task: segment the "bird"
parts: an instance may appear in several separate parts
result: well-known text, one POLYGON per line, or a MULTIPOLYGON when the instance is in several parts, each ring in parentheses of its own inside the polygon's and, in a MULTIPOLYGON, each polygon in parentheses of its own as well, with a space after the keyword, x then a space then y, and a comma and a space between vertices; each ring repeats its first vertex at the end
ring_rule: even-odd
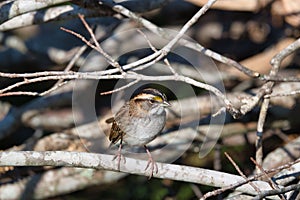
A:
POLYGON ((153 176, 153 172, 158 173, 158 167, 156 163, 153 159, 151 153, 146 145, 157 137, 160 133, 164 127, 166 122, 166 112, 165 108, 172 106, 167 100, 166 95, 158 90, 153 88, 145 88, 135 95, 128 101, 116 112, 115 116, 110 118, 106 120, 106 123, 112 124, 109 135, 109 139, 111 143, 111 145, 119 143, 119 147, 118 151, 115 156, 114 159, 118 158, 118 170, 120 170, 120 164, 122 156, 121 152, 123 143, 124 144, 132 147, 137 146, 144 146, 145 149, 148 156, 148 161, 147 165, 145 169, 146 171, 150 167, 150 172, 149 179, 153 176))

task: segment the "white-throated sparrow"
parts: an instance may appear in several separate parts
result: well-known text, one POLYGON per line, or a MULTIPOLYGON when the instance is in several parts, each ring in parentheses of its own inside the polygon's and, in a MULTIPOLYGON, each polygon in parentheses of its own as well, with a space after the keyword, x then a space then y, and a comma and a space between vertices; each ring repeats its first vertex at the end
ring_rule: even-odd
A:
POLYGON ((119 151, 114 158, 118 157, 118 169, 120 169, 121 152, 122 144, 126 144, 129 146, 144 146, 149 157, 147 166, 146 166, 145 170, 150 166, 151 173, 150 174, 150 178, 153 174, 153 170, 157 173, 158 168, 149 151, 146 144, 153 140, 163 129, 166 121, 166 116, 165 107, 171 106, 165 95, 157 90, 152 88, 142 89, 142 91, 136 95, 123 105, 113 118, 106 120, 107 123, 112 123, 111 132, 110 130, 109 139, 113 145, 120 141, 119 151))

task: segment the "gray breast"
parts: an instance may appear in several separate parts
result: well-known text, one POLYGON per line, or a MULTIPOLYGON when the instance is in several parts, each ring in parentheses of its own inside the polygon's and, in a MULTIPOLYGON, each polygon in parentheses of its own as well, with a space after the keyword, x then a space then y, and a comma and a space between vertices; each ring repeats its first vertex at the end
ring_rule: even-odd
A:
POLYGON ((149 113, 149 116, 145 117, 144 119, 136 118, 130 129, 125 130, 126 134, 123 139, 124 142, 131 146, 137 146, 144 145, 148 143, 154 139, 162 130, 165 124, 166 120, 166 113, 163 107, 158 107, 155 113, 149 113))

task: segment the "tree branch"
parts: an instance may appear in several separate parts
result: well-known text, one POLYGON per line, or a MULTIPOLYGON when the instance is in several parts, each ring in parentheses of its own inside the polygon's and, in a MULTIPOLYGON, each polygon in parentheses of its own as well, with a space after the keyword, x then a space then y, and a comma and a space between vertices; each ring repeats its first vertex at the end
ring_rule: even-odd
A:
MULTIPOLYGON (((61 166, 70 167, 89 168, 107 170, 118 171, 117 165, 113 160, 114 155, 96 154, 92 153, 76 152, 50 151, 41 152, 31 151, 18 151, 16 152, 0 152, 0 166, 61 166)), ((244 178, 239 176, 221 172, 205 169, 186 166, 162 163, 158 163, 158 173, 152 175, 155 177, 165 179, 169 179, 207 185, 215 187, 225 187, 238 182, 243 182, 244 178)), ((121 165, 120 170, 122 172, 141 175, 148 176, 148 172, 144 170, 147 163, 147 161, 130 158, 126 158, 126 163, 121 165)), ((251 185, 247 184, 242 187, 238 190, 250 194, 257 194, 257 192, 253 189, 251 185)), ((252 183, 261 188, 268 190, 272 189, 266 182, 260 181, 256 181, 252 183)))

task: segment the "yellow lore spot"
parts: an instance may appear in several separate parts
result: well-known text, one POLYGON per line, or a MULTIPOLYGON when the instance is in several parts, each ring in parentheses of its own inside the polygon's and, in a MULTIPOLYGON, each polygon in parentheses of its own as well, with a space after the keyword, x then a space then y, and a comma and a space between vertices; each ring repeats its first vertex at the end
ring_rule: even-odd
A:
POLYGON ((158 102, 163 102, 163 99, 159 96, 155 96, 153 99, 158 102))

